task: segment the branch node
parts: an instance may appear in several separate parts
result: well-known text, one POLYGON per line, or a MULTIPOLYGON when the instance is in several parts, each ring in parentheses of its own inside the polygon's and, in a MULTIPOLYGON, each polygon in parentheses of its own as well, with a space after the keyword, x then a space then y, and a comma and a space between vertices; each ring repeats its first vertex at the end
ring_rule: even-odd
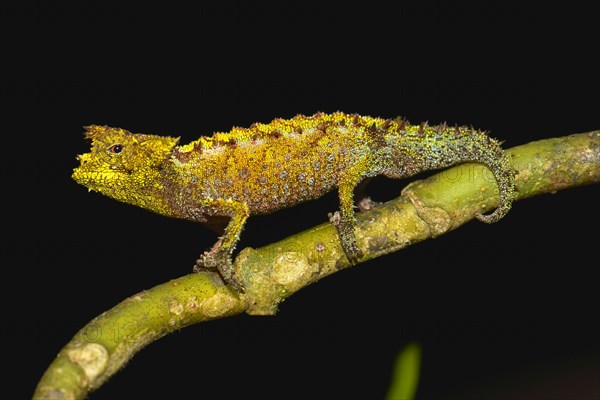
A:
POLYGON ((105 347, 97 343, 92 342, 84 345, 73 348, 67 351, 68 358, 82 369, 85 375, 86 380, 85 384, 86 386, 94 383, 97 377, 103 373, 108 365, 109 357, 109 353, 105 347))
POLYGON ((414 183, 411 183, 402 191, 402 195, 410 200, 415 208, 417 216, 425 222, 429 228, 431 237, 434 238, 443 234, 450 230, 452 225, 452 219, 448 212, 442 208, 438 207, 428 207, 413 190, 414 183))

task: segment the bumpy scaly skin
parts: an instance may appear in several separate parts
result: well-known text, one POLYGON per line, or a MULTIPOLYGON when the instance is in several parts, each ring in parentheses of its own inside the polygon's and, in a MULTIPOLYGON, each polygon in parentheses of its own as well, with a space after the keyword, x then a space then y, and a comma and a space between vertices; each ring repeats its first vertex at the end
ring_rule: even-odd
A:
POLYGON ((354 234, 353 192, 357 185, 366 178, 382 174, 392 178, 405 178, 422 171, 446 167, 457 163, 471 161, 483 163, 493 172, 499 188, 500 206, 490 215, 476 215, 479 220, 488 223, 496 222, 509 211, 514 197, 513 177, 508 158, 496 140, 473 128, 459 127, 412 125, 406 120, 387 120, 338 112, 331 114, 300 115, 288 120, 277 119, 268 124, 257 123, 248 128, 234 128, 228 133, 217 133, 180 147, 176 138, 131 133, 122 129, 96 125, 86 127, 86 135, 93 143, 91 152, 77 157, 82 164, 74 170, 73 177, 80 184, 118 200, 139 206, 164 215, 220 226, 227 224, 223 235, 210 251, 204 253, 197 263, 198 267, 218 269, 224 279, 238 290, 243 290, 243 286, 233 272, 231 257, 246 220, 251 215, 268 213, 322 196, 334 188, 339 188, 340 210, 329 217, 338 231, 341 244, 349 260, 355 263, 361 256, 354 234))

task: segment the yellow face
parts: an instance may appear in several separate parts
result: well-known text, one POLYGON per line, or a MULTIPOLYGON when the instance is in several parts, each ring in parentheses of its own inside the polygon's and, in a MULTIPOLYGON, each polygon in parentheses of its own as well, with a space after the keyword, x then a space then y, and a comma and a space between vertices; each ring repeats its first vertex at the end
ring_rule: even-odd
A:
POLYGON ((161 167, 167 162, 178 139, 153 135, 133 134, 123 129, 95 125, 86 127, 86 137, 92 140, 92 152, 77 156, 81 166, 74 169, 72 177, 75 181, 91 190, 97 191, 105 195, 130 204, 146 207, 152 199, 147 197, 153 195, 160 186, 158 179, 161 167))

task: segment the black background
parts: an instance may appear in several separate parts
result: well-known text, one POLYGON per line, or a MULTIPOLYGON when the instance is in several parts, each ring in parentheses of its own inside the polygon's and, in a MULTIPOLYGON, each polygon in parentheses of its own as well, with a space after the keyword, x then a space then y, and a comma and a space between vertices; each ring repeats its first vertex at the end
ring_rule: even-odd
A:
MULTIPOLYGON (((18 393, 27 397, 60 348, 88 321, 130 295, 190 272, 195 258, 216 240, 215 234, 199 225, 166 218, 88 192, 69 178, 77 155, 89 150, 81 135, 83 124, 105 124, 139 132, 181 136, 182 144, 217 131, 304 113, 343 111, 383 117, 405 116, 416 122, 471 124, 514 146, 534 140, 598 129, 597 27, 590 11, 539 3, 523 8, 514 2, 495 6, 427 4, 386 7, 368 3, 237 4, 197 5, 99 2, 91 5, 51 4, 31 8, 25 16, 36 23, 36 88, 14 84, 13 91, 35 98, 35 112, 24 123, 36 141, 36 164, 21 168, 37 182, 23 201, 35 211, 27 245, 16 249, 36 266, 22 269, 27 279, 35 277, 32 289, 39 314, 22 337, 34 351, 18 375, 30 377, 18 393)), ((516 203, 508 216, 494 226, 472 222, 457 231, 339 273, 297 293, 282 304, 276 317, 238 316, 186 328, 147 347, 90 398, 381 398, 387 391, 394 357, 405 344, 417 340, 425 350, 418 399, 600 399, 600 348, 596 324, 598 307, 598 187, 581 187, 516 203)), ((258 247, 325 221, 327 213, 337 209, 336 193, 273 215, 250 218, 239 247, 258 247)), ((408 181, 376 180, 368 191, 376 201, 394 197, 408 181)))

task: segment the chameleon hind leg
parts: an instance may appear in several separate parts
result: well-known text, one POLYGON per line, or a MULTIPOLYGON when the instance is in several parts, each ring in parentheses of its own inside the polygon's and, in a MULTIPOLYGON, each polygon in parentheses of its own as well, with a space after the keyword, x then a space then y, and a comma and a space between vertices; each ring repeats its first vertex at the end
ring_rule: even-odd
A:
POLYGON ((355 228, 356 224, 354 210, 354 192, 356 187, 366 178, 372 176, 371 172, 373 163, 370 156, 366 156, 360 159, 347 170, 339 183, 338 189, 340 202, 340 211, 329 215, 330 222, 337 229, 342 248, 350 262, 354 264, 364 255, 357 245, 355 233, 355 228))
POLYGON ((203 253, 197 261, 194 270, 199 271, 206 269, 211 270, 217 270, 224 281, 239 292, 244 292, 244 285, 236 274, 233 268, 232 255, 249 214, 249 209, 247 204, 231 200, 211 200, 204 203, 202 208, 218 210, 219 216, 224 214, 230 218, 230 220, 225 229, 223 234, 210 250, 203 253))

